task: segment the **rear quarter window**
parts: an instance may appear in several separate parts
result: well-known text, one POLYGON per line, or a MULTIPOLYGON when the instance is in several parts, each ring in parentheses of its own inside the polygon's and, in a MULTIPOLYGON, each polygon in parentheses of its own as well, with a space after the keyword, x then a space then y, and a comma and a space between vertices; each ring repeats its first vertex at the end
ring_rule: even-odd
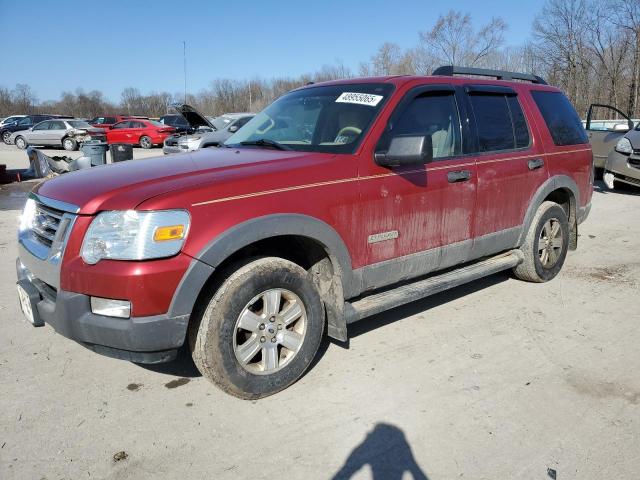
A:
POLYGON ((560 146, 582 144, 588 143, 587 135, 578 115, 568 99, 563 93, 559 92, 537 91, 532 91, 531 94, 544 119, 555 145, 560 146))

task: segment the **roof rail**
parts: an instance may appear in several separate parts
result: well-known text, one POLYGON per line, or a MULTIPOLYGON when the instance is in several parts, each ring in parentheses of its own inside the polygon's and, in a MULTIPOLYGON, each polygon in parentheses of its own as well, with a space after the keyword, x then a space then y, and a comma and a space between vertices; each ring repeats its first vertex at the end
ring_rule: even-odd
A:
POLYGON ((491 77, 501 80, 522 80, 531 82, 537 84, 547 85, 547 82, 542 78, 536 75, 513 72, 479 68, 454 66, 448 65, 450 66, 442 66, 433 71, 432 75, 453 76, 457 74, 462 75, 471 75, 491 77))

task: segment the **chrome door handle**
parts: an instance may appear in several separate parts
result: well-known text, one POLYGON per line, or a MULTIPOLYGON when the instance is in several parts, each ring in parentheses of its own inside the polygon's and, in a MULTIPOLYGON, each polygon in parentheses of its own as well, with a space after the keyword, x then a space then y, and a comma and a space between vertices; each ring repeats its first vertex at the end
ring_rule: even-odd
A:
POLYGON ((544 160, 540 158, 536 159, 533 159, 528 161, 528 166, 529 170, 533 170, 541 168, 544 166, 544 160))
POLYGON ((468 170, 460 170, 448 172, 447 177, 449 183, 454 183, 468 181, 471 177, 471 172, 468 170))

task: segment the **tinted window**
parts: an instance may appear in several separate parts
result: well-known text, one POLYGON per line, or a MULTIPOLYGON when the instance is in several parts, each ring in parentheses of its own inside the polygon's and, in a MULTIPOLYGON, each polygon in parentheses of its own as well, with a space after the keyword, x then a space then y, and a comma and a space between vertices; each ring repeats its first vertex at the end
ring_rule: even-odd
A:
POLYGON ((117 122, 117 118, 115 117, 105 117, 104 122, 105 123, 109 124, 113 124, 117 122))
POLYGON ((58 121, 51 121, 49 125, 49 129, 54 130, 65 130, 66 128, 64 122, 58 121))
POLYGON ((49 129, 50 123, 51 122, 46 121, 38 124, 33 127, 34 130, 44 130, 49 129))
POLYGON ((483 152, 514 149, 515 144, 513 128, 506 96, 502 95, 481 95, 471 95, 470 100, 474 111, 479 145, 479 151, 483 152))
POLYGON ((236 122, 235 125, 239 128, 246 124, 246 123, 254 117, 243 117, 236 122))
POLYGON ((415 98, 392 124, 386 139, 378 146, 386 149, 392 137, 398 135, 410 135, 431 136, 432 142, 434 159, 450 157, 461 154, 461 141, 458 111, 455 97, 452 93, 440 94, 429 93, 415 98))
POLYGON ((583 144, 588 142, 587 135, 578 115, 566 96, 559 92, 532 91, 531 94, 541 113, 552 137, 555 145, 561 146, 566 145, 583 144))
POLYGON ((508 96, 507 99, 512 119, 516 144, 516 148, 521 148, 529 146, 529 133, 525 117, 519 102, 517 96, 508 96))
POLYGON ((130 128, 130 123, 133 123, 131 122, 124 121, 113 125, 114 130, 115 129, 119 129, 130 128))
POLYGON ((69 121, 68 123, 74 128, 82 129, 91 128, 92 128, 91 125, 86 122, 82 121, 69 121))
POLYGON ((26 117, 18 121, 18 125, 24 126, 25 125, 31 125, 32 123, 32 119, 28 117, 26 117))
MULTIPOLYGON (((130 129, 131 128, 145 128, 146 126, 142 122, 132 121, 134 122, 129 122, 131 125, 130 129)), ((159 123, 158 121, 157 123, 159 123)))

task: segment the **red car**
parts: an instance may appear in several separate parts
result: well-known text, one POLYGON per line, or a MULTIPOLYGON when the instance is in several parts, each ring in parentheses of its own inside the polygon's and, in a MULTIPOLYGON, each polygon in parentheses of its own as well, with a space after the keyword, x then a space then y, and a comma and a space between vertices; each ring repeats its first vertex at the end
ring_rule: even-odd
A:
MULTIPOLYGON (((27 200, 19 227, 18 292, 24 314, 33 325, 49 324, 59 333, 101 354, 143 363, 170 361, 186 342, 200 373, 227 392, 247 400, 279 392, 297 380, 312 363, 324 335, 346 342, 349 324, 395 307, 502 270, 511 270, 517 278, 532 282, 550 282, 560 271, 569 250, 577 249, 579 225, 589 214, 593 189, 593 154, 579 117, 564 93, 532 75, 479 69, 441 67, 431 76, 403 76, 351 79, 310 85, 288 92, 248 122, 220 147, 79 171, 40 183, 27 200)), ((418 348, 407 348, 404 355, 415 355, 418 369, 425 354, 418 348)), ((391 336, 387 341, 391 350, 407 347, 391 336)))
POLYGON ((176 131, 174 127, 169 127, 157 121, 141 119, 130 119, 118 123, 110 127, 106 132, 107 141, 109 144, 116 143, 126 143, 140 146, 146 149, 152 148, 155 145, 162 145, 165 139, 176 131))

